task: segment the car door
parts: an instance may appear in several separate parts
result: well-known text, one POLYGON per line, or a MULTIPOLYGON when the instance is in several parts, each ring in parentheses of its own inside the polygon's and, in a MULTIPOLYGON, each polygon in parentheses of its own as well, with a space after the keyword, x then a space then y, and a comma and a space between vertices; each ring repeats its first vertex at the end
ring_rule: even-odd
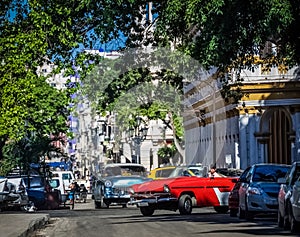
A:
POLYGON ((246 193, 248 188, 254 171, 254 167, 250 167, 252 168, 249 168, 249 172, 246 172, 243 177, 244 178, 240 178, 240 182, 241 182, 239 190, 239 207, 243 210, 247 209, 246 208, 245 206, 246 200, 246 193))

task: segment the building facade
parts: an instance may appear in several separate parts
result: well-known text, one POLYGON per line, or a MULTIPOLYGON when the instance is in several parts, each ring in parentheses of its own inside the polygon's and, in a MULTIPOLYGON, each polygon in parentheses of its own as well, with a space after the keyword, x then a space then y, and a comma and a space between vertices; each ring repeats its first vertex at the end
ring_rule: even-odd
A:
POLYGON ((274 67, 265 69, 263 65, 251 70, 243 70, 238 73, 232 72, 232 82, 236 81, 238 77, 243 79, 243 84, 241 88, 243 96, 238 103, 225 102, 219 92, 221 87, 217 80, 210 78, 205 81, 199 81, 188 84, 185 88, 185 97, 189 104, 188 111, 194 111, 186 113, 184 122, 186 138, 186 157, 187 163, 201 163, 207 165, 214 163, 219 167, 230 167, 243 169, 250 165, 263 162, 291 164, 294 160, 300 160, 300 73, 299 67, 290 68, 274 67))

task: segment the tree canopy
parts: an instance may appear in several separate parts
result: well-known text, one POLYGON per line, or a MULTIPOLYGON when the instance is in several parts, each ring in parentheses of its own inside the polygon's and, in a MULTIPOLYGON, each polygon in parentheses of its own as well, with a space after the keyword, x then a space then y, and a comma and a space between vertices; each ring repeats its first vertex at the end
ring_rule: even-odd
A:
MULTIPOLYGON (((66 1, 54 0, 3 0, 0 4, 0 58, 1 62, 0 73, 0 149, 10 140, 18 141, 23 139, 28 129, 38 134, 67 132, 66 122, 70 95, 74 90, 74 86, 65 92, 58 92, 46 83, 46 77, 38 75, 37 70, 40 65, 50 63, 55 65, 53 73, 64 72, 67 76, 76 74, 73 64, 81 68, 80 77, 83 81, 87 74, 99 60, 92 55, 80 54, 81 49, 94 49, 103 44, 116 40, 116 49, 151 45, 175 49, 193 58, 206 68, 217 67, 224 73, 228 66, 240 67, 250 65, 253 61, 252 55, 261 55, 271 59, 273 64, 285 63, 289 65, 300 64, 300 39, 298 27, 300 23, 299 0, 242 1, 232 0, 202 0, 184 1, 174 0, 152 1, 150 5, 147 1, 139 0, 112 1, 108 0, 70 0, 66 1), (270 54, 262 55, 266 41, 273 42, 274 48, 270 54), (151 5, 152 14, 147 13, 151 5), (90 59, 94 63, 87 63, 90 59)), ((100 104, 104 108, 114 101, 113 97, 123 96, 124 90, 139 84, 144 80, 149 81, 149 68, 136 68, 130 72, 124 73, 109 85, 105 95, 107 99, 106 104, 100 104)), ((182 81, 182 77, 174 74, 171 70, 162 70, 158 72, 162 78, 168 78, 170 84, 176 88, 182 81)))

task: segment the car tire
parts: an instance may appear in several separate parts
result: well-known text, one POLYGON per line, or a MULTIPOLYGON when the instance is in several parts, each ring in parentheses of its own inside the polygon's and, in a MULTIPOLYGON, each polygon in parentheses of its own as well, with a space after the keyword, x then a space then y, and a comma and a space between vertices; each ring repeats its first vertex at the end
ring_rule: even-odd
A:
POLYGON ((290 223, 289 218, 288 211, 285 211, 285 216, 283 218, 283 229, 285 230, 289 230, 290 228, 290 223))
POLYGON ((290 210, 289 215, 290 229, 292 233, 298 233, 299 231, 299 226, 300 222, 296 221, 293 215, 292 210, 290 210))
POLYGON ((102 208, 102 203, 97 201, 94 201, 95 204, 95 208, 98 209, 102 208))
POLYGON ((154 212, 154 208, 150 206, 146 207, 140 207, 140 210, 143 216, 152 216, 154 212))
POLYGON ((282 228, 284 225, 284 219, 281 214, 279 210, 278 209, 277 221, 278 227, 282 228))
POLYGON ((229 208, 228 206, 215 206, 214 209, 217 213, 222 214, 226 214, 228 212, 229 208))
POLYGON ((241 209, 243 208, 239 207, 239 219, 245 219, 245 211, 241 209))
POLYGON ((192 200, 190 196, 186 194, 184 195, 183 195, 179 198, 178 207, 179 211, 181 215, 190 215, 192 212, 192 200))
POLYGON ((231 208, 230 210, 229 208, 230 217, 237 217, 238 211, 238 209, 235 209, 231 208))
POLYGON ((245 212, 245 219, 249 221, 249 220, 253 220, 254 218, 254 213, 251 212, 247 210, 245 212))

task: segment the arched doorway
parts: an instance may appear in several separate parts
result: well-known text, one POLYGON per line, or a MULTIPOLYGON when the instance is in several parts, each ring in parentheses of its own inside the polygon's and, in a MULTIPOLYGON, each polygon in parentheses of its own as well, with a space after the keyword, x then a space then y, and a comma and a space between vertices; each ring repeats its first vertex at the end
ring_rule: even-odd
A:
POLYGON ((286 109, 282 108, 271 108, 264 112, 261 119, 260 130, 260 134, 263 134, 263 139, 259 139, 261 143, 265 144, 264 149, 264 153, 266 162, 271 163, 291 164, 291 144, 292 142, 290 138, 293 133, 292 128, 292 121, 289 113, 286 109))

